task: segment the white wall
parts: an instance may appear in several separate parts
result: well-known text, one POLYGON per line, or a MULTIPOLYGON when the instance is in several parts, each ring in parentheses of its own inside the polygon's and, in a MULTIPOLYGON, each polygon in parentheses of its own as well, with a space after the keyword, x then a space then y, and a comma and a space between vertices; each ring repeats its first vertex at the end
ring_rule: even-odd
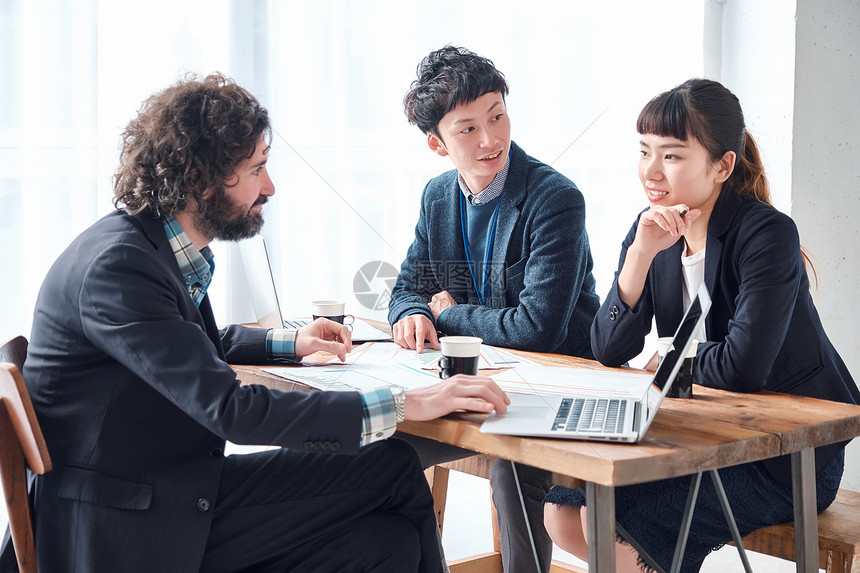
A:
POLYGON ((737 95, 743 107, 747 127, 759 145, 771 188, 774 205, 783 212, 791 214, 792 119, 794 104, 793 90, 794 80, 795 22, 794 0, 729 0, 724 2, 721 69, 719 80, 737 95))
MULTIPOLYGON (((860 319, 856 289, 860 280, 860 223, 860 164, 856 156, 860 149, 860 108, 856 92, 860 84, 860 0, 707 0, 708 11, 722 11, 721 59, 706 69, 719 69, 720 80, 738 96, 744 108, 748 127, 759 142, 777 208, 791 215, 798 225, 802 242, 814 259, 819 285, 812 293, 827 333, 856 380, 860 374, 860 338, 854 333, 860 319)), ((842 487, 860 491, 860 441, 850 443, 842 487)))
MULTIPOLYGON (((856 380, 860 377, 860 337, 856 334, 860 319, 860 297, 857 293, 860 283, 860 126, 860 106, 858 99, 860 76, 860 0, 797 0, 794 112, 794 148, 792 168, 792 215, 798 225, 804 243, 814 257, 819 283, 814 298, 826 330, 856 380)), ((860 492, 860 439, 850 445, 843 486, 860 492)))

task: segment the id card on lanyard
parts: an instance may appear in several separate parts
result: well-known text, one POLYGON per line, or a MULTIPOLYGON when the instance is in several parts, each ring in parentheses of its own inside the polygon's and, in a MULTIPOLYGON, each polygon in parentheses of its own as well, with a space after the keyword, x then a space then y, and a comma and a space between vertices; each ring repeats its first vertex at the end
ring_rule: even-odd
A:
POLYGON ((482 288, 478 287, 475 270, 471 259, 466 220, 466 200, 462 193, 460 196, 461 229, 467 261, 475 290, 481 306, 485 305, 487 301, 487 292, 490 276, 491 266, 490 262, 491 260, 498 215, 502 200, 502 195, 499 196, 497 204, 491 220, 490 233, 487 242, 486 253, 484 259, 484 268, 482 288))

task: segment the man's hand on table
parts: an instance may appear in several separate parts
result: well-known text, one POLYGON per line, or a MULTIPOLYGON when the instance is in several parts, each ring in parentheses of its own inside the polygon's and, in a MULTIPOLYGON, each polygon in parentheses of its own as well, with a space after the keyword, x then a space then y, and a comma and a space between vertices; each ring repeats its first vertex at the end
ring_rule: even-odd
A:
POLYGON ((432 385, 407 391, 405 402, 404 416, 406 420, 419 421, 432 420, 458 410, 464 410, 485 413, 493 412, 504 413, 510 401, 502 389, 490 378, 481 376, 457 375, 432 385))
POLYGON ((298 330, 295 339, 295 349, 296 357, 300 360, 304 357, 319 351, 323 351, 337 355, 341 361, 345 361, 345 357, 352 349, 351 335, 349 327, 324 318, 320 318, 298 330))
POLYGON ((430 346, 434 349, 439 350, 439 344, 435 326, 431 320, 424 314, 416 313, 405 317, 392 326, 393 341, 402 348, 413 349, 422 354, 425 345, 425 340, 429 342, 430 346))
MULTIPOLYGON (((504 414, 510 401, 504 392, 492 379, 483 376, 457 375, 426 387, 406 391, 404 415, 406 420, 421 421, 432 420, 459 410, 487 413, 494 411, 504 414)), ((324 318, 320 318, 299 330, 296 335, 295 350, 298 359, 318 351, 323 351, 335 354, 343 361, 352 348, 351 333, 347 327, 324 318)), ((425 315, 410 315, 395 325, 395 333, 398 326, 408 319, 422 318, 429 326, 429 332, 432 337, 431 344, 438 348, 435 329, 430 321, 425 315)))
POLYGON ((438 320, 442 312, 448 308, 457 305, 456 301, 448 291, 443 291, 432 296, 430 303, 428 305, 435 319, 438 320))

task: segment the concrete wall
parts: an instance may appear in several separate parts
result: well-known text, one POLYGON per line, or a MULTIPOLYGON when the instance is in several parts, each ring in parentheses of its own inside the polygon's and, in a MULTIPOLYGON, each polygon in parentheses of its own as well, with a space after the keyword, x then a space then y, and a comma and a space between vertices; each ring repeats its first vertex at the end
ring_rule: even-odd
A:
MULTIPOLYGON (((797 0, 795 71, 791 213, 798 225, 804 243, 814 257, 819 281, 814 297, 825 328, 856 380, 860 379, 860 295, 860 137, 860 0, 797 0)), ((850 445, 843 486, 860 492, 860 439, 850 445)))
POLYGON ((720 76, 718 79, 738 96, 743 107, 747 126, 759 145, 771 188, 774 205, 783 212, 791 214, 792 162, 792 120, 794 101, 795 4, 793 0, 728 0, 724 5, 720 76))
MULTIPOLYGON (((818 276, 818 285, 812 292, 826 331, 856 380, 860 380, 860 337, 856 333, 860 320, 860 225, 860 97, 860 0, 707 0, 710 17, 720 21, 722 34, 716 40, 711 33, 711 45, 719 48, 719 57, 706 58, 706 70, 719 70, 719 79, 740 97, 748 125, 760 145, 776 207, 792 216, 798 225, 802 242, 813 257, 818 276)), ((860 491, 860 439, 850 443, 842 487, 860 491)))

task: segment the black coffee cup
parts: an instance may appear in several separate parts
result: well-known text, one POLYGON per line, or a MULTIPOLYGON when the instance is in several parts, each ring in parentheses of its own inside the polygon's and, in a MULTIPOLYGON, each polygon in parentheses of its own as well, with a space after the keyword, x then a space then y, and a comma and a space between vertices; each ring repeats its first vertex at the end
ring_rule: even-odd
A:
POLYGON ((463 374, 476 375, 478 372, 479 357, 451 357, 442 355, 439 362, 440 368, 440 377, 444 379, 448 378, 457 374, 463 374))
POLYGON ((344 313, 345 303, 340 301, 326 300, 312 301, 312 315, 313 319, 324 318, 342 324, 351 325, 354 321, 354 316, 344 313))
POLYGON ((681 367, 677 374, 673 383, 666 396, 672 398, 692 398, 693 392, 692 388, 693 380, 693 371, 695 356, 685 358, 682 363, 681 367))
MULTIPOLYGON (((692 398, 693 392, 692 386, 693 382, 693 372, 695 361, 698 341, 693 340, 690 346, 672 385, 666 395, 668 398, 692 398)), ((662 362, 671 344, 672 340, 669 336, 658 339, 658 351, 659 361, 662 362)))
POLYGON ((313 320, 316 320, 320 318, 324 318, 338 323, 343 324, 351 325, 354 319, 353 315, 338 315, 332 316, 312 315, 313 320))
POLYGON ((444 379, 459 374, 477 375, 478 371, 481 344, 483 339, 477 337, 463 336, 447 336, 439 339, 442 356, 439 361, 440 371, 439 376, 444 379))

